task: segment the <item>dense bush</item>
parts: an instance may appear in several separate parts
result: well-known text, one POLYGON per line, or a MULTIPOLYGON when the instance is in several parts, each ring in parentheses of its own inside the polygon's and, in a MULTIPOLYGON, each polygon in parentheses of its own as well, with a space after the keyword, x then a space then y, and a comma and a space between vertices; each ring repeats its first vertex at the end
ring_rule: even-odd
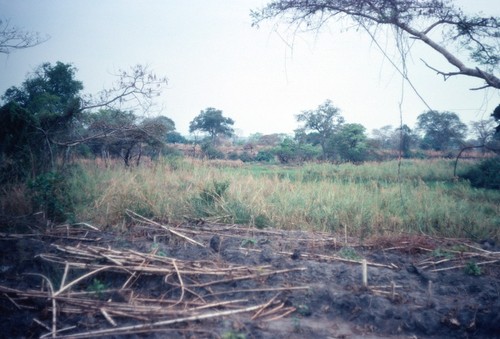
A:
POLYGON ((500 157, 496 157, 482 161, 478 166, 472 168, 466 173, 461 175, 461 178, 468 179, 473 187, 485 188, 494 189, 500 189, 500 157))
POLYGON ((268 150, 262 150, 260 151, 259 151, 255 158, 255 161, 264 162, 269 162, 273 160, 274 160, 275 156, 274 153, 268 150))

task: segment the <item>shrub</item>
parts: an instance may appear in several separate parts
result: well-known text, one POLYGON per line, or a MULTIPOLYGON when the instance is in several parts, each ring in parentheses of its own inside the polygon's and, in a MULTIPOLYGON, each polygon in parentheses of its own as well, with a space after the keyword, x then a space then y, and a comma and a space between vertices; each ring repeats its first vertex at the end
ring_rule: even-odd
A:
POLYGON ((244 162, 250 162, 254 161, 254 159, 252 155, 247 152, 243 152, 239 157, 240 160, 244 162))
POLYGON ((462 178, 469 180, 473 187, 495 189, 500 189, 500 157, 496 157, 482 161, 478 166, 472 168, 464 174, 461 175, 462 178))
POLYGON ((31 192, 32 202, 34 209, 42 209, 49 220, 56 221, 65 221, 72 212, 71 199, 69 193, 70 191, 67 178, 62 174, 58 172, 47 172, 37 177, 29 182, 28 186, 31 192))
POLYGON ((223 159, 225 158, 224 153, 219 150, 209 143, 206 143, 201 146, 201 148, 203 153, 206 158, 211 159, 223 159))
POLYGON ((268 150, 263 150, 259 151, 255 158, 255 161, 264 162, 269 162, 273 160, 274 160, 274 153, 268 150))

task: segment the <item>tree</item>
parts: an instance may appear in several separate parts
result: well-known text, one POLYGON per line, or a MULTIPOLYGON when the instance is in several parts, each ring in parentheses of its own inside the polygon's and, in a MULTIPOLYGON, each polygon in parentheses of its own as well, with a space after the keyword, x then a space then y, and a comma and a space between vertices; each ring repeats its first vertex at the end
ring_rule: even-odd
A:
POLYGON ((234 121, 230 118, 223 117, 223 112, 214 108, 209 107, 203 111, 191 121, 189 127, 190 133, 197 131, 205 132, 209 134, 212 144, 215 144, 217 136, 225 136, 230 137, 233 135, 234 131, 230 126, 234 125, 234 121))
POLYGON ((404 158, 409 158, 411 155, 411 147, 414 142, 414 136, 412 130, 405 124, 396 130, 399 135, 399 149, 401 153, 404 158))
POLYGON ((479 88, 492 87, 500 89, 500 79, 495 73, 498 69, 500 57, 499 31, 500 25, 500 18, 477 15, 470 16, 465 14, 448 0, 302 0, 275 0, 269 2, 264 8, 252 11, 253 25, 258 25, 262 21, 274 18, 280 18, 292 25, 309 29, 318 29, 331 21, 347 20, 347 27, 352 26, 366 30, 374 40, 377 32, 384 26, 392 28, 396 33, 396 44, 400 50, 403 58, 411 48, 407 38, 422 42, 444 57, 456 70, 452 71, 446 71, 438 70, 427 64, 431 68, 446 79, 453 76, 463 75, 481 79, 486 83, 479 88), (469 52, 468 64, 450 51, 451 46, 456 50, 469 52))
POLYGON ((305 122, 302 130, 299 129, 297 135, 304 135, 308 132, 312 132, 316 134, 314 136, 317 140, 318 144, 320 144, 322 149, 323 159, 326 159, 327 153, 327 142, 334 134, 337 129, 344 123, 344 119, 340 114, 340 110, 334 106, 331 100, 326 100, 323 104, 319 105, 317 109, 315 110, 304 111, 296 117, 298 122, 305 122))
POLYGON ((497 134, 500 134, 500 103, 494 110, 492 114, 491 115, 495 120, 498 124, 495 130, 497 134))
MULTIPOLYGON (((47 62, 38 67, 20 86, 8 88, 2 98, 5 103, 0 110, 0 141, 4 142, 23 141, 14 148, 6 145, 1 156, 6 163, 22 158, 23 169, 18 179, 25 178, 29 175, 33 177, 41 173, 56 169, 56 160, 64 154, 66 159, 72 148, 95 139, 105 138, 116 132, 109 129, 88 129, 91 122, 90 117, 92 110, 101 108, 116 109, 125 106, 134 108, 141 107, 146 110, 152 106, 152 101, 162 89, 162 85, 167 82, 165 78, 159 78, 140 65, 133 67, 131 71, 120 71, 117 83, 109 89, 103 91, 94 97, 81 95, 83 84, 75 79, 76 69, 73 65, 57 62, 54 66, 47 62), (18 135, 14 139, 11 135, 18 135)), ((2 170, 2 175, 7 173, 2 170)))
POLYGON ((360 124, 350 123, 342 125, 334 137, 330 140, 331 146, 336 149, 340 157, 343 161, 354 162, 360 162, 366 160, 367 151, 368 147, 367 142, 367 137, 365 134, 365 127, 360 124))
POLYGON ((422 148, 427 149, 431 149, 439 151, 444 151, 454 147, 458 147, 462 144, 467 132, 467 126, 461 122, 459 118, 455 113, 449 112, 428 111, 419 115, 417 119, 417 128, 423 135, 422 148))
POLYGON ((495 126, 496 124, 493 118, 489 118, 491 119, 482 120, 474 122, 471 122, 471 126, 472 132, 477 140, 478 146, 486 146, 494 139, 495 133, 495 126))
POLYGON ((38 45, 48 40, 48 37, 42 37, 39 33, 35 32, 31 32, 20 29, 19 27, 11 26, 9 20, 0 20, 0 53, 6 54, 10 54, 12 50, 24 49, 38 45))

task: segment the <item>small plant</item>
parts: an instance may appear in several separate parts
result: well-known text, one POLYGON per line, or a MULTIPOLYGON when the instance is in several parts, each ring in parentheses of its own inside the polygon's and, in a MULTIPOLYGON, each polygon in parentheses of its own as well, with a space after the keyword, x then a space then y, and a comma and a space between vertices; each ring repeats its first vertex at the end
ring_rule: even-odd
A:
POLYGON ((268 217, 264 215, 260 214, 254 218, 254 224, 256 228, 261 229, 268 227, 272 224, 271 223, 268 217))
POLYGON ((297 307, 297 311, 300 315, 305 316, 311 316, 312 313, 309 307, 309 306, 302 304, 297 307))
POLYGON ((246 339, 246 335, 243 333, 239 333, 231 331, 223 334, 222 337, 224 339, 246 339))
POLYGON ((92 281, 92 284, 88 286, 87 291, 95 293, 100 299, 102 296, 104 291, 108 288, 106 284, 98 279, 94 278, 92 281))
POLYGON ((257 240, 255 239, 243 239, 240 245, 242 247, 252 247, 256 245, 257 244, 257 240))
POLYGON ((473 276, 478 276, 482 275, 482 271, 480 266, 476 263, 472 261, 470 262, 468 262, 465 267, 465 274, 473 276))
POLYGON ((436 249, 432 251, 432 256, 435 257, 439 258, 442 257, 448 259, 449 259, 453 258, 453 254, 447 251, 440 248, 436 248, 436 249))
POLYGON ((338 253, 339 256, 345 259, 354 260, 361 260, 362 258, 353 248, 349 247, 343 247, 338 253))
POLYGON ((230 185, 229 181, 218 181, 214 180, 211 186, 208 186, 204 188, 200 194, 200 196, 201 200, 208 204, 211 204, 218 200, 220 200, 226 193, 230 185))

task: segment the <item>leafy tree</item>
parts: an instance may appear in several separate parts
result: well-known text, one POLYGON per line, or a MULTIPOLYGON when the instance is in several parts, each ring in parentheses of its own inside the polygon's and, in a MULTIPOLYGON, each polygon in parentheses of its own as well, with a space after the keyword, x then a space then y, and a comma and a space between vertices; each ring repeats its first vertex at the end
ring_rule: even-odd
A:
POLYGON ((365 127, 360 124, 349 123, 342 125, 337 133, 331 140, 332 145, 337 151, 342 160, 352 162, 360 162, 366 159, 368 147, 367 141, 367 137, 365 134, 365 127))
POLYGON ((296 130, 296 135, 301 136, 299 135, 305 136, 309 132, 313 132, 312 140, 316 139, 318 144, 321 145, 323 159, 326 159, 327 153, 327 141, 333 136, 336 131, 343 123, 344 119, 340 114, 340 110, 334 106, 331 100, 326 100, 323 104, 319 105, 317 109, 302 112, 301 114, 297 115, 297 121, 304 123, 303 129, 296 130))
MULTIPOLYGON (((2 98, 5 103, 0 110, 0 139, 3 145, 1 157, 9 165, 22 158, 16 166, 20 174, 15 177, 21 180, 29 176, 33 177, 45 172, 56 170, 57 160, 64 155, 63 159, 67 158, 72 148, 95 139, 106 138, 112 131, 108 128, 88 129, 92 122, 89 115, 92 110, 106 107, 110 109, 127 105, 131 107, 141 106, 145 109, 151 107, 152 100, 162 88, 162 84, 166 83, 166 79, 159 78, 140 65, 133 67, 130 72, 121 71, 117 83, 109 89, 101 92, 95 97, 81 95, 83 84, 75 79, 76 69, 73 65, 58 62, 54 65, 45 63, 38 67, 20 86, 8 88, 2 98), (7 144, 15 141, 16 145, 7 144)), ((10 174, 9 166, 2 166, 2 177, 7 180, 14 179, 10 174)))
POLYGON ((459 117, 455 113, 449 112, 428 111, 419 115, 417 119, 417 128, 423 135, 422 148, 427 149, 431 149, 439 151, 444 151, 454 147, 458 147, 462 144, 467 132, 467 126, 461 122, 459 117))
POLYGON ((498 105, 494 110, 491 116, 494 118, 497 123, 499 123, 499 124, 496 128, 496 133, 499 134, 500 132, 500 105, 498 105))
POLYGON ((0 53, 6 54, 10 54, 12 50, 23 49, 33 47, 42 43, 46 41, 49 37, 42 37, 40 33, 26 31, 16 26, 12 26, 8 20, 0 20, 0 53))
POLYGON ((130 166, 132 159, 136 158, 136 164, 139 165, 141 157, 144 153, 145 147, 149 149, 149 155, 154 156, 158 155, 164 145, 167 134, 175 130, 175 125, 173 121, 167 117, 161 116, 153 118, 148 118, 141 121, 133 112, 114 109, 101 109, 97 113, 91 114, 89 121, 91 122, 87 132, 91 135, 102 135, 102 138, 89 138, 88 142, 95 154, 100 154, 104 157, 117 157, 122 158, 126 166, 130 166))
POLYGON ((264 20, 279 18, 298 28, 318 29, 329 22, 342 20, 349 26, 364 29, 375 41, 375 35, 385 26, 395 31, 395 42, 403 58, 410 52, 410 45, 415 41, 424 43, 445 58, 449 64, 455 67, 456 71, 443 71, 427 65, 446 79, 453 76, 463 75, 482 79, 486 84, 480 88, 489 87, 500 89, 500 78, 494 74, 498 69, 500 54, 500 46, 498 42, 500 21, 498 17, 465 14, 449 0, 347 0, 272 0, 262 9, 252 11, 253 24, 257 25, 264 20), (469 51, 468 61, 461 60, 457 55, 452 53, 450 48, 459 51, 469 51))
POLYGON ((166 141, 167 143, 176 144, 184 144, 188 143, 187 139, 178 132, 176 131, 171 131, 166 133, 166 141))
POLYGON ((377 147, 384 149, 393 149, 394 147, 394 142, 395 130, 393 126, 391 125, 387 125, 377 129, 373 129, 371 133, 375 142, 377 147))
POLYGON ((274 148, 273 151, 280 162, 285 164, 289 163, 309 161, 313 160, 320 156, 320 150, 316 147, 309 144, 302 144, 290 138, 285 138, 278 147, 274 148))
POLYGON ((413 143, 414 137, 414 136, 411 129, 405 124, 404 125, 397 129, 396 131, 399 135, 399 149, 401 152, 404 158, 409 158, 411 155, 411 147, 413 143))
POLYGON ((233 135, 234 131, 230 126, 234 125, 234 121, 230 118, 227 118, 222 115, 223 112, 214 108, 209 107, 203 111, 190 122, 190 132, 201 131, 208 133, 210 137, 212 144, 215 144, 217 136, 225 136, 229 137, 233 135))

